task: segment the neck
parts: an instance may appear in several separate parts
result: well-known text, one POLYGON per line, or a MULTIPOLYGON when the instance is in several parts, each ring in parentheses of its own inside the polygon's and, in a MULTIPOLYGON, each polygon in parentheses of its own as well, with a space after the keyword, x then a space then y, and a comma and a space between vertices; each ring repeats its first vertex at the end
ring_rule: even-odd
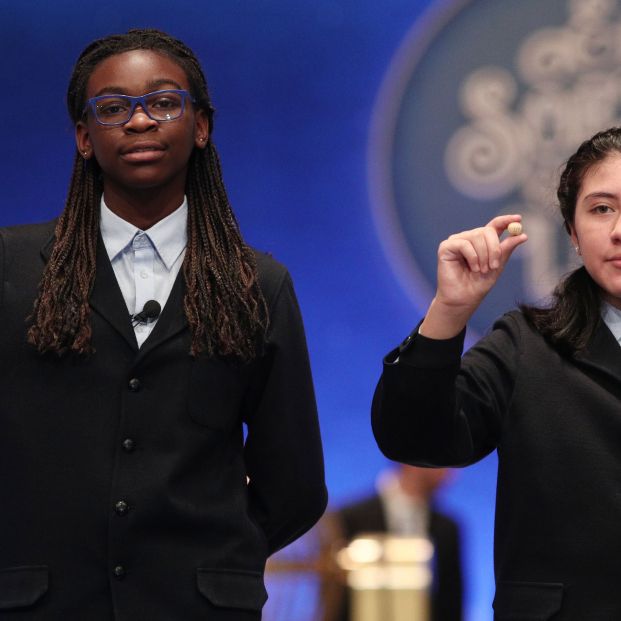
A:
POLYGON ((137 190, 132 190, 131 194, 114 187, 110 187, 104 184, 104 200, 108 208, 121 218, 142 230, 146 230, 175 211, 184 202, 184 190, 168 191, 159 188, 153 188, 137 190))
POLYGON ((422 501, 427 501, 427 496, 424 491, 424 490, 417 486, 413 485, 404 484, 401 480, 399 483, 400 490, 408 497, 422 501))

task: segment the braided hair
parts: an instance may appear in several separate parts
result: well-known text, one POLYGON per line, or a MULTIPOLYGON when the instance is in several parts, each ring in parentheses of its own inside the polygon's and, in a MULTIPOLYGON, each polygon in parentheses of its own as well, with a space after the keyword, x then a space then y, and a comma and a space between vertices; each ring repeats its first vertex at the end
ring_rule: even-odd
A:
MULTIPOLYGON (((268 327, 266 305, 257 280, 257 268, 253 253, 243 240, 224 187, 219 158, 210 136, 206 149, 194 149, 189 161, 186 188, 188 204, 188 241, 182 270, 186 288, 183 306, 191 332, 191 354, 219 355, 246 361, 258 355, 268 327)), ((70 186, 64 209, 56 225, 53 250, 42 276, 30 321, 27 340, 40 352, 92 354, 89 296, 94 284, 99 221, 99 206, 103 188, 99 166, 94 157, 86 161, 76 152, 70 186)), ((70 80, 67 95, 68 112, 75 125, 83 118, 88 80, 97 65, 110 56, 133 50, 150 50, 167 56, 184 70, 197 108, 202 109, 208 118, 210 135, 213 128, 214 109, 211 103, 204 74, 194 53, 182 42, 160 31, 151 29, 133 29, 124 34, 113 35, 91 42, 79 56, 70 80)))

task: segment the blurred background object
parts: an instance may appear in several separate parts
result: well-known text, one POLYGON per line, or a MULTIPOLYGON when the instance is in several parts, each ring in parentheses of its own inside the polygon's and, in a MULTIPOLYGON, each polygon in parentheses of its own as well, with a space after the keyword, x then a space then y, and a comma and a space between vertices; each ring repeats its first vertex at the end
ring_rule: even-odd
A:
POLYGON ((433 545, 427 538, 385 535, 369 533, 354 538, 338 555, 339 566, 346 571, 348 614, 345 618, 351 621, 374 621, 381 619, 388 621, 427 621, 431 621, 430 598, 434 552, 433 545))
MULTIPOLYGON (((417 538, 430 543, 434 554, 428 561, 430 573, 426 587, 429 593, 430 613, 428 617, 431 621, 462 621, 463 592, 459 526, 455 520, 434 507, 434 495, 450 476, 450 471, 446 469, 429 469, 400 464, 395 468, 384 472, 380 475, 375 493, 340 509, 335 516, 340 523, 344 537, 348 542, 367 533, 387 533, 395 537, 417 538)), ((340 621, 357 621, 344 605, 340 621)), ((418 556, 412 552, 410 566, 415 567, 418 556)), ((410 619, 418 619, 413 609, 410 619)), ((404 541, 402 547, 408 547, 404 541)), ((396 546, 399 540, 395 539, 396 546)))
POLYGON ((438 510, 434 500, 438 491, 453 477, 449 469, 430 469, 399 465, 381 472, 374 491, 354 502, 326 514, 315 528, 299 541, 278 553, 268 563, 267 579, 270 596, 264 614, 264 621, 284 621, 288 619, 315 621, 462 621, 463 591, 459 525, 453 518, 438 510), (304 612, 295 609, 302 603, 304 612))

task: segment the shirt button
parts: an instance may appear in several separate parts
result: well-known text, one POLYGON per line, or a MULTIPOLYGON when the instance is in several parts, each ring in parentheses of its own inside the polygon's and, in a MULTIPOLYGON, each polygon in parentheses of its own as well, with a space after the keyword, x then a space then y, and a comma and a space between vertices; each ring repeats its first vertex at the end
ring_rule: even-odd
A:
POLYGON ((118 565, 114 567, 113 572, 114 576, 119 580, 125 577, 126 573, 125 569, 122 565, 118 565))
POLYGON ((115 505, 115 511, 119 516, 123 516, 127 514, 129 510, 129 506, 126 502, 121 500, 122 501, 118 501, 115 505))
POLYGON ((135 442, 134 440, 130 438, 125 438, 127 439, 123 440, 122 445, 123 449, 127 452, 132 452, 135 448, 135 442))
POLYGON ((143 269, 140 273, 140 277, 143 279, 147 279, 149 276, 148 272, 144 270, 143 269))
POLYGON ((129 389, 133 392, 135 392, 139 391, 141 387, 141 383, 139 379, 135 378, 131 378, 128 384, 129 389))

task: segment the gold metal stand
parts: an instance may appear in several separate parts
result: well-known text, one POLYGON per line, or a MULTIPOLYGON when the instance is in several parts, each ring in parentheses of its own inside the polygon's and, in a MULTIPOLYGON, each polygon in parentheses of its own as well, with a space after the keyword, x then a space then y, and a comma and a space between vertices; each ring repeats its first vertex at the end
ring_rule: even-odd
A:
POLYGON ((429 592, 432 580, 432 563, 434 551, 432 543, 426 538, 399 537, 380 534, 371 534, 357 537, 337 554, 337 560, 340 567, 347 572, 347 583, 350 589, 350 621, 430 621, 430 605, 429 592))

